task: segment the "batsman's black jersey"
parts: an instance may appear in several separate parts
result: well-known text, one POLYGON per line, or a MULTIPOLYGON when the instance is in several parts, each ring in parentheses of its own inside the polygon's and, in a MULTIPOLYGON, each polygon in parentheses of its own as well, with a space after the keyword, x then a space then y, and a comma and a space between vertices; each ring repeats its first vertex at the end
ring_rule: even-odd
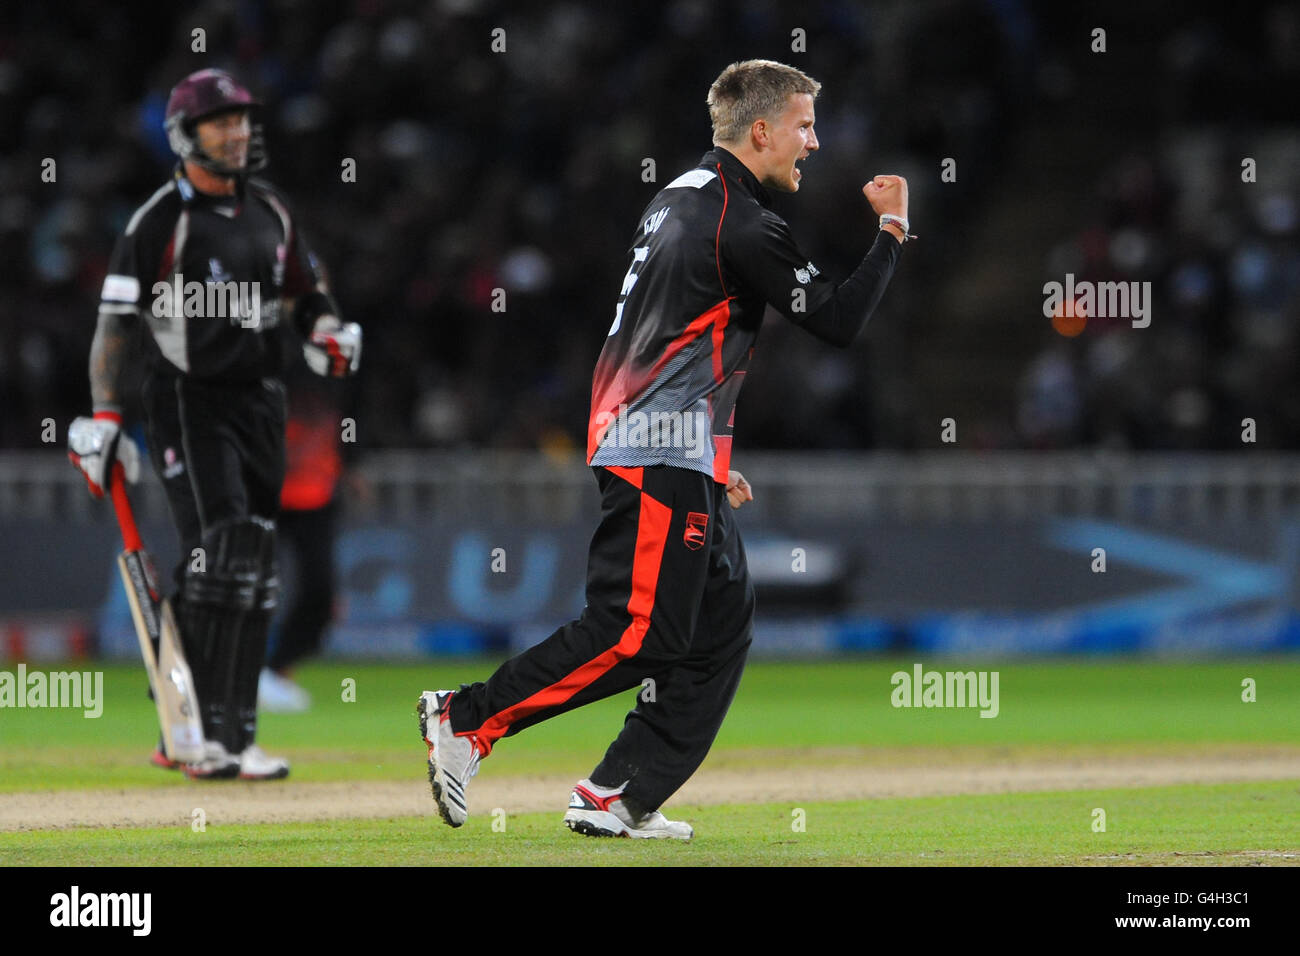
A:
POLYGON ((900 243, 882 231, 852 276, 837 287, 797 247, 784 220, 770 209, 768 192, 735 156, 720 146, 705 154, 699 166, 669 183, 643 211, 611 329, 594 371, 587 460, 592 465, 633 467, 663 464, 704 472, 725 483, 729 469, 735 404, 767 304, 823 340, 846 347, 863 327, 882 296, 900 255, 900 243))
POLYGON ((280 296, 296 297, 314 290, 319 277, 314 258, 298 233, 287 203, 268 183, 252 178, 233 196, 211 196, 197 191, 178 167, 172 178, 135 212, 114 249, 101 295, 100 312, 140 316, 148 327, 153 348, 148 348, 152 373, 223 383, 249 382, 282 373, 280 296))

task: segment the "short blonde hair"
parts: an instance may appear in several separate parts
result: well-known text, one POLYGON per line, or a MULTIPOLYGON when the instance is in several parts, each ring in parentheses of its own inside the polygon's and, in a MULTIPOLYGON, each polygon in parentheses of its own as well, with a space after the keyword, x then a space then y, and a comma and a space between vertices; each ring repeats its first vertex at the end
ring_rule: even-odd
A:
POLYGON ((711 85, 707 98, 713 129, 713 141, 720 144, 735 143, 745 134, 756 120, 764 117, 773 119, 783 111, 792 95, 807 94, 816 98, 822 85, 796 68, 772 60, 747 60, 729 65, 711 85))

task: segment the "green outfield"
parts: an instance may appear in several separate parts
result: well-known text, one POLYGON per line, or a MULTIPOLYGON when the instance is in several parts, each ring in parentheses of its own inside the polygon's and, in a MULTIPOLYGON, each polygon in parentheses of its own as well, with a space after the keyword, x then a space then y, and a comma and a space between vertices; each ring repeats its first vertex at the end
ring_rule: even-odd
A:
POLYGON ((791 806, 771 804, 693 808, 688 815, 699 836, 688 845, 672 841, 590 840, 557 827, 558 813, 512 816, 494 830, 492 817, 472 818, 461 830, 450 830, 434 817, 332 822, 214 826, 199 834, 184 826, 127 830, 65 830, 39 834, 0 833, 0 865, 130 865, 164 860, 173 865, 641 865, 1111 865, 1298 864, 1300 843, 1296 833, 1297 785, 1293 782, 945 798, 890 799, 813 804, 804 807, 803 830, 795 831, 791 806), (1089 811, 1098 805, 1112 808, 1107 832, 1092 832, 1089 811))
POLYGON ((293 779, 282 784, 193 783, 146 763, 156 726, 139 669, 129 665, 105 668, 103 716, 88 720, 78 710, 0 709, 0 831, 0 864, 125 864, 162 860, 182 864, 678 863, 697 864, 1055 864, 1300 863, 1300 659, 1272 658, 1178 662, 1100 659, 1007 664, 925 658, 925 669, 999 671, 999 715, 982 719, 977 710, 892 707, 890 676, 916 661, 852 658, 815 663, 763 661, 752 664, 711 757, 671 810, 694 824, 698 836, 689 846, 584 840, 559 826, 565 793, 547 814, 556 780, 585 777, 619 726, 631 694, 568 714, 500 743, 473 786, 502 804, 455 832, 442 825, 429 806, 406 811, 404 784, 422 781, 423 753, 412 711, 419 691, 485 677, 493 662, 474 660, 405 665, 319 664, 299 675, 316 702, 308 715, 265 715, 259 737, 268 750, 293 759, 293 779), (353 819, 223 818, 219 810, 200 832, 186 818, 167 826, 69 826, 14 807, 57 805, 60 791, 121 790, 113 799, 241 800, 246 791, 274 804, 277 791, 295 799, 352 783, 361 801, 369 790, 399 793, 353 819), (1246 678, 1254 681, 1254 702, 1242 701, 1246 678), (545 777, 549 786, 532 795, 529 780, 545 777))

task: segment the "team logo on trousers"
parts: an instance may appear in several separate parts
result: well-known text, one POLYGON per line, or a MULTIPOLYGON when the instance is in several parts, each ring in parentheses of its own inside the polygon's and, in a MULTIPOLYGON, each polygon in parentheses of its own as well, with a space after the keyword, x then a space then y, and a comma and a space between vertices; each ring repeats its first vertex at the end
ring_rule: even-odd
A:
POLYGON ((699 550, 704 544, 706 539, 705 532, 708 520, 708 513, 689 512, 686 517, 686 526, 684 534, 684 543, 689 550, 699 550))

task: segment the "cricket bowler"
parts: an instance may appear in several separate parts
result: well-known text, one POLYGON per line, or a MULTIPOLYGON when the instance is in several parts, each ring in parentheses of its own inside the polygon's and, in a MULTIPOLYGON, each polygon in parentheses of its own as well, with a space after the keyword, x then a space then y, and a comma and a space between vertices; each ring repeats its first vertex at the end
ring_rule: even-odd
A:
POLYGON ((754 595, 733 510, 754 497, 745 479, 730 467, 734 408, 767 304, 823 341, 845 348, 854 341, 879 303, 909 237, 907 183, 899 176, 875 176, 862 190, 880 222, 873 244, 853 273, 837 286, 798 248, 785 221, 769 208, 770 191, 797 193, 803 173, 799 164, 819 149, 813 107, 821 85, 790 65, 752 59, 727 66, 708 92, 714 148, 657 194, 638 219, 613 322, 594 371, 587 452, 602 498, 601 520, 590 545, 585 608, 577 620, 500 666, 487 681, 420 695, 417 708, 433 795, 444 822, 458 828, 467 818, 466 786, 499 739, 582 705, 635 688, 645 688, 601 762, 574 787, 564 823, 580 835, 691 839, 691 825, 666 819, 659 810, 703 762, 735 695, 752 637, 754 595))
MULTIPOLYGON (((362 336, 356 323, 344 324, 283 195, 251 174, 264 165, 259 130, 250 117, 258 105, 249 91, 223 70, 206 69, 186 76, 171 92, 164 117, 170 145, 180 159, 170 178, 131 217, 113 252, 103 288, 89 365, 94 418, 77 418, 69 430, 69 453, 97 497, 103 494, 115 458, 132 471, 139 452, 121 431, 123 399, 119 379, 138 338, 142 341, 148 450, 167 497, 182 545, 174 600, 182 645, 194 678, 205 742, 203 759, 182 768, 193 779, 278 779, 290 773, 287 760, 268 756, 255 742, 258 680, 278 591, 274 538, 285 465, 285 391, 280 377, 290 341, 280 317, 297 328, 308 363, 317 374, 342 377, 357 370, 362 336)), ((179 768, 160 747, 152 760, 161 767, 179 768)))

